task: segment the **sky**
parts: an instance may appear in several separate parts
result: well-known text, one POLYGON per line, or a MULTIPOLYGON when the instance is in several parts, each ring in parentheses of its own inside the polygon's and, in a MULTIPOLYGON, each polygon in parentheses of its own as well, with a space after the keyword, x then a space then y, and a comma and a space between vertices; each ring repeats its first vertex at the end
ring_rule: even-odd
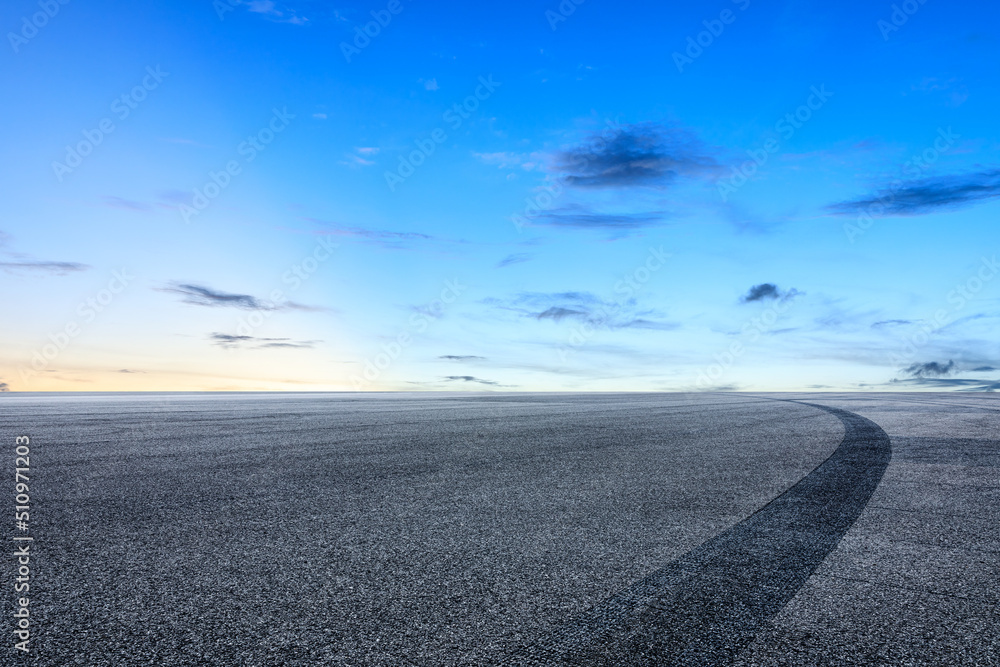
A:
POLYGON ((688 3, 581 1, 478 3, 191 0, 115 3, 104 0, 12 0, 4 4, 0 75, 8 101, 0 110, 5 139, 0 167, 4 207, 0 228, 0 391, 989 391, 1000 387, 1000 232, 998 6, 971 1, 841 2, 734 0, 688 3))

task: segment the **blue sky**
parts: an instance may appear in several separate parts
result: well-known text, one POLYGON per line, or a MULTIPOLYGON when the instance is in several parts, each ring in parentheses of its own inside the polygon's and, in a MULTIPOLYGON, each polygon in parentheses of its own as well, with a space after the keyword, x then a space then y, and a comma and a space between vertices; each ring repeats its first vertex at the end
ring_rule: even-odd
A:
POLYGON ((971 2, 847 3, 729 1, 690 3, 514 2, 491 5, 405 1, 362 3, 196 1, 112 3, 14 1, 4 11, 3 82, 12 102, 3 107, 5 214, 0 224, 0 390, 182 390, 987 390, 1000 387, 998 232, 998 8, 971 2))

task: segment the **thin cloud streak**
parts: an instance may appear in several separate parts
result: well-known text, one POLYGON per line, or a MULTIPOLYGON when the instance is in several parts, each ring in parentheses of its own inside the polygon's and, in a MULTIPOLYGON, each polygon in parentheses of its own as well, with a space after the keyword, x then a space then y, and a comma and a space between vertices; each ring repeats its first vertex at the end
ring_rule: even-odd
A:
POLYGON ((891 215, 910 216, 930 213, 940 210, 955 209, 997 197, 1000 193, 1000 168, 981 172, 924 179, 903 187, 895 188, 884 188, 869 196, 828 205, 826 210, 839 215, 850 215, 867 212, 873 215, 891 215))

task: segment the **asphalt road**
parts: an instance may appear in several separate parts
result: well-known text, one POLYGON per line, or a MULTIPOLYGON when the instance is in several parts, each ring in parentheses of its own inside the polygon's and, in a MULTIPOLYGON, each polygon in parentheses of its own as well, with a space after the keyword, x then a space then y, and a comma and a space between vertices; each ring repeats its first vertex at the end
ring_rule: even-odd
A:
MULTIPOLYGON (((998 664, 998 617, 1000 401, 974 395, 335 395, 8 395, 0 398, 0 432, 12 477, 14 436, 31 435, 32 651, 28 659, 2 647, 11 665, 324 665, 669 664, 803 665, 832 664, 998 664)), ((14 596, 8 587, 2 617, 12 619, 14 596)), ((13 584, 15 561, 9 557, 4 570, 13 584)))

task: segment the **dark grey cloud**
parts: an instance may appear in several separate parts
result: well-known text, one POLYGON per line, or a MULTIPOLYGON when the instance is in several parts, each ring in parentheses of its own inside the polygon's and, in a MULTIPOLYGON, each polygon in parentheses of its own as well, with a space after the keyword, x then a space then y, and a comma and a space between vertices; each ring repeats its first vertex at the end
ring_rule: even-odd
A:
POLYGON ((937 362, 914 363, 902 371, 914 377, 942 376, 950 374, 955 368, 955 362, 951 360, 945 364, 937 362))
POLYGON ((981 172, 922 179, 905 185, 896 184, 860 198, 832 204, 826 207, 831 213, 846 215, 868 212, 872 215, 919 215, 933 212, 940 209, 953 209, 973 204, 1000 195, 1000 168, 981 172))
POLYGON ((119 373, 130 374, 145 373, 145 371, 136 370, 128 369, 121 369, 117 371, 119 373))
POLYGON ((212 307, 232 307, 250 310, 273 310, 274 307, 250 295, 221 292, 205 286, 191 284, 175 283, 170 287, 161 288, 160 291, 181 294, 183 303, 212 307))
POLYGON ((581 144, 558 151, 554 156, 554 169, 567 185, 580 188, 624 188, 640 186, 665 187, 682 177, 696 177, 710 173, 719 167, 707 148, 691 133, 683 129, 651 123, 624 126, 608 140, 599 136, 590 137, 581 144))
POLYGON ((444 360, 457 361, 464 361, 485 360, 485 357, 473 355, 442 355, 437 358, 444 360))
POLYGON ((59 275, 64 275, 69 273, 85 271, 92 268, 85 264, 74 262, 48 261, 31 259, 27 256, 7 249, 12 241, 12 236, 0 230, 0 253, 13 259, 9 261, 0 261, 0 270, 9 273, 25 272, 34 273, 49 273, 59 275))
POLYGON ((604 213, 593 211, 577 205, 563 208, 546 211, 531 218, 532 225, 579 229, 608 230, 632 230, 656 225, 663 221, 666 214, 662 212, 618 213, 604 213))
POLYGON ((998 370, 997 368, 990 366, 982 366, 973 369, 973 372, 993 372, 998 370))
POLYGON ((228 349, 240 347, 250 347, 254 349, 277 348, 291 348, 306 349, 313 348, 318 341, 294 341, 288 338, 269 338, 244 335, 235 335, 220 333, 211 333, 209 339, 215 344, 228 349))
POLYGON ((527 253, 518 253, 509 255, 503 259, 497 264, 497 268, 503 268, 515 264, 529 261, 534 256, 527 253))
POLYGON ((10 388, 8 384, 4 382, 0 382, 0 393, 5 392, 9 392, 10 388))
POLYGON ((182 295, 181 301, 189 304, 210 307, 228 307, 249 310, 277 311, 282 310, 320 311, 327 309, 321 307, 309 306, 293 302, 274 303, 247 294, 229 293, 216 290, 202 285, 183 283, 174 283, 167 287, 157 289, 160 291, 182 295))
POLYGON ((776 285, 769 283, 765 283, 751 287, 747 294, 742 297, 742 302, 751 302, 779 298, 780 293, 776 285))
POLYGON ((498 382, 478 378, 473 376, 447 376, 442 379, 448 381, 454 381, 474 383, 495 386, 500 386, 498 382))
POLYGON ((786 300, 802 294, 794 288, 786 291, 780 290, 775 284, 769 283, 763 283, 751 287, 745 295, 741 298, 741 302, 748 303, 771 300, 786 300))
POLYGON ((662 317, 661 313, 650 310, 639 310, 635 298, 619 302, 604 300, 588 292, 572 292, 544 293, 524 292, 507 299, 485 298, 482 303, 503 310, 515 313, 521 316, 539 321, 550 321, 558 323, 569 320, 585 323, 595 328, 669 330, 676 329, 680 325, 651 317, 662 317))
POLYGON ((63 262, 32 260, 0 262, 0 269, 9 273, 13 273, 21 271, 50 273, 58 275, 64 275, 69 273, 85 271, 91 268, 87 265, 74 262, 63 262))
POLYGON ((871 325, 871 328, 881 328, 893 326, 898 326, 911 324, 914 323, 910 320, 896 319, 886 320, 876 322, 871 325))
POLYGON ((560 321, 568 317, 587 320, 590 316, 590 312, 586 310, 579 310, 558 306, 554 306, 534 315, 538 319, 551 319, 556 321, 560 321))

